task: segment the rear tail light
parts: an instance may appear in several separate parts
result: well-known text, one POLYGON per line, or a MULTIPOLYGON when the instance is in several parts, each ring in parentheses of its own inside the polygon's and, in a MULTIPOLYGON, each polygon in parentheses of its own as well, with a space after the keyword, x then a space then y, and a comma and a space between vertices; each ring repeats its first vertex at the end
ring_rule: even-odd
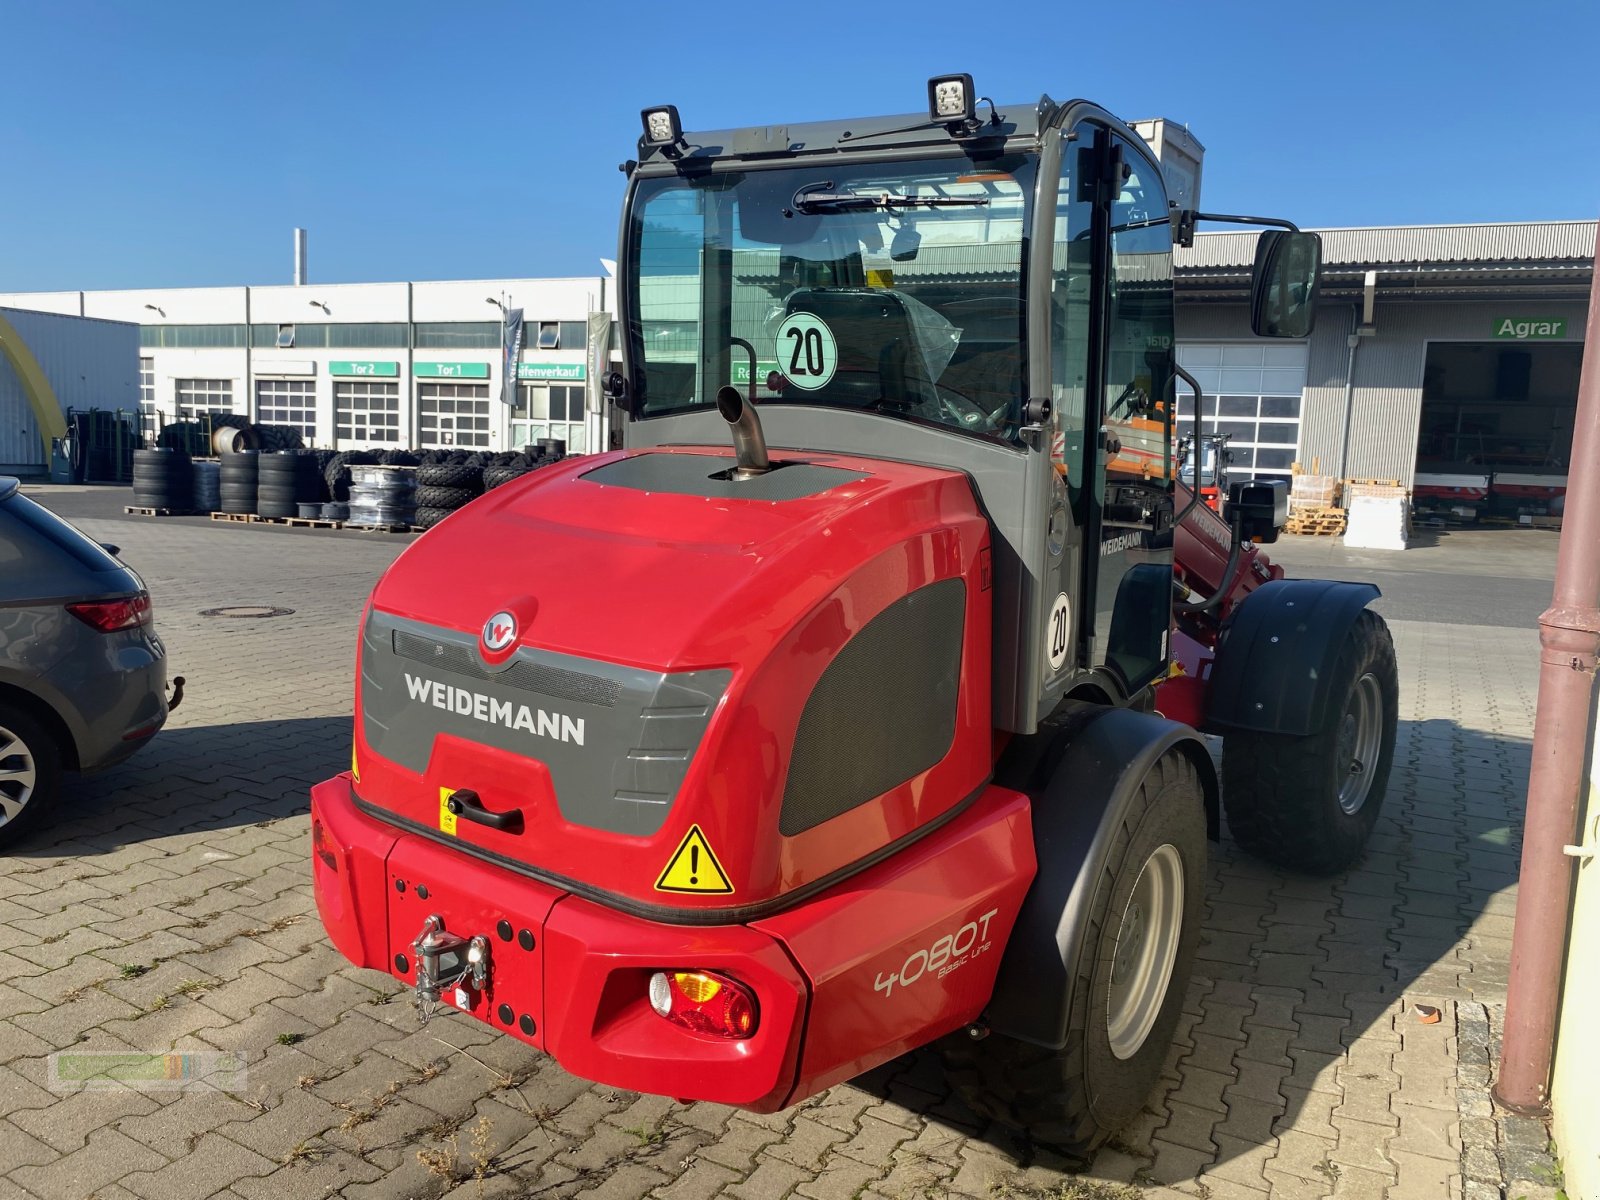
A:
POLYGON ((654 973, 648 986, 650 1003, 656 1013, 671 1022, 692 1031, 726 1038, 741 1039, 750 1037, 757 1028, 757 1013, 754 995, 743 985, 723 975, 705 971, 669 971, 654 973))
POLYGON ((140 627, 150 624, 152 620, 152 604, 148 594, 141 591, 138 595, 110 600, 83 602, 66 605, 67 611, 85 623, 98 630, 106 633, 140 627))
POLYGON ((312 838, 315 855, 330 869, 337 872, 339 868, 338 856, 322 822, 314 819, 312 823, 312 838))

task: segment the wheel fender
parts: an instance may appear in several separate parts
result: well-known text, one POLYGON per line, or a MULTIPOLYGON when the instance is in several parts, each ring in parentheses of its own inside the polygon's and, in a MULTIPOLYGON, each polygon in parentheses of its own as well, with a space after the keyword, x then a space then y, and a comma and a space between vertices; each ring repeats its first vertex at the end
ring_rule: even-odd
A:
POLYGON ((1186 725, 1127 709, 1106 708, 1086 721, 1074 722, 1062 735, 1065 745, 1047 781, 1032 796, 1032 821, 1038 870, 1003 954, 995 990, 984 1017, 991 1031, 1057 1050, 1066 1043, 1073 977, 1088 933, 1086 927, 1101 873, 1098 869, 1149 769, 1168 752, 1183 753, 1195 763, 1205 790, 1208 825, 1212 822, 1218 795, 1215 768, 1205 742, 1186 725))
POLYGON ((1332 672, 1350 630, 1361 612, 1382 593, 1372 584, 1320 580, 1277 580, 1262 585, 1245 598, 1224 627, 1210 674, 1204 729, 1215 733, 1242 730, 1304 736, 1322 728, 1326 721, 1332 672))

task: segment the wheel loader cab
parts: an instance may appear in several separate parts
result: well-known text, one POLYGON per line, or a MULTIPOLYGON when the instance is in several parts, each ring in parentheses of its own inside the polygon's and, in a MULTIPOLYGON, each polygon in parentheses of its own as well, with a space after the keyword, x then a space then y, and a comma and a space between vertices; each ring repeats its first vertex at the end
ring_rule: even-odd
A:
POLYGON ((936 467, 964 474, 992 527, 993 639, 992 724, 1025 735, 1067 695, 1081 691, 1126 704, 1166 671, 1171 588, 1151 581, 1171 568, 1172 234, 1160 169, 1141 141, 1097 108, 1081 105, 1003 111, 997 124, 965 138, 907 120, 790 128, 786 154, 740 153, 741 135, 706 135, 686 153, 650 156, 634 170, 622 236, 630 448, 725 442, 712 399, 723 385, 748 390, 779 463, 787 451, 834 451, 936 467))

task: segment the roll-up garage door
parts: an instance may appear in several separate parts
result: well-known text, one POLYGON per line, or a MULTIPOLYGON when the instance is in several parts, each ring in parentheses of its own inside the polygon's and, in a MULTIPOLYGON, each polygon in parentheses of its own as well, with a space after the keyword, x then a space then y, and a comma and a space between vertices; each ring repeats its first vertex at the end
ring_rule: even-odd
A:
MULTIPOLYGON (((1204 392, 1203 430, 1231 435, 1233 479, 1255 476, 1289 478, 1298 445, 1308 352, 1306 343, 1258 342, 1185 342, 1178 346, 1178 362, 1197 379, 1204 392)), ((1179 436, 1191 430, 1194 415, 1192 392, 1180 379, 1178 386, 1179 436)))

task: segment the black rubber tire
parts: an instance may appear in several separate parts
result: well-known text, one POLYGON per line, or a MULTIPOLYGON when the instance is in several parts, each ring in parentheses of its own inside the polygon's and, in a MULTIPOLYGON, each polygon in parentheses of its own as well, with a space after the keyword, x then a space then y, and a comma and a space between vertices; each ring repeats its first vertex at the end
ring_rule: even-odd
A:
POLYGON ((1331 875, 1358 862, 1380 813, 1393 761, 1398 715, 1398 671, 1392 638, 1383 617, 1366 609, 1351 628, 1331 676, 1329 714, 1324 728, 1305 736, 1236 732, 1225 736, 1222 769, 1223 803, 1229 832, 1245 850, 1279 866, 1316 875, 1331 875), (1346 813, 1338 803, 1339 788, 1350 772, 1339 742, 1360 679, 1369 672, 1376 678, 1383 705, 1380 749, 1364 801, 1354 813, 1346 813))
MULTIPOLYGON (((0 771, 18 762, 17 746, 21 745, 31 761, 34 777, 31 794, 15 815, 7 817, 4 808, 0 808, 0 851, 26 835, 59 800, 62 783, 62 748, 49 730, 29 712, 13 704, 0 702, 0 771)), ((13 800, 20 791, 18 783, 0 774, 0 795, 13 800)))
POLYGON ((134 449, 132 459, 131 487, 135 506, 185 511, 190 507, 193 487, 191 458, 185 452, 172 449, 134 449))
POLYGON ((415 524, 421 528, 427 529, 432 527, 452 514, 456 510, 452 509, 425 507, 419 507, 415 511, 415 524))
POLYGON ((419 485, 415 492, 415 502, 418 508, 429 508, 443 510, 453 510, 459 508, 472 500, 478 494, 474 490, 461 487, 446 487, 426 485, 419 485))
POLYGON ((1086 1156, 1140 1111, 1159 1079, 1183 1005, 1200 933, 1206 876, 1206 827, 1203 792, 1195 765, 1175 751, 1158 760, 1144 780, 1127 818, 1096 867, 1099 883, 1089 910, 1086 946, 1074 973, 1066 1044, 1058 1051, 994 1034, 980 1042, 961 1031, 939 1042, 938 1047, 953 1085, 974 1111, 1022 1133, 1032 1142, 1073 1156, 1086 1156), (1117 1059, 1111 1049, 1107 1018, 1112 968, 1123 917, 1142 870, 1164 844, 1174 847, 1183 867, 1182 919, 1176 955, 1157 1017, 1137 1050, 1127 1059, 1117 1059))
POLYGON ((455 488, 467 489, 475 494, 482 489, 483 468, 461 463, 435 463, 417 467, 417 481, 419 486, 455 488))
POLYGON ((528 473, 531 468, 515 466, 485 467, 483 474, 484 483, 486 490, 498 487, 528 473))

